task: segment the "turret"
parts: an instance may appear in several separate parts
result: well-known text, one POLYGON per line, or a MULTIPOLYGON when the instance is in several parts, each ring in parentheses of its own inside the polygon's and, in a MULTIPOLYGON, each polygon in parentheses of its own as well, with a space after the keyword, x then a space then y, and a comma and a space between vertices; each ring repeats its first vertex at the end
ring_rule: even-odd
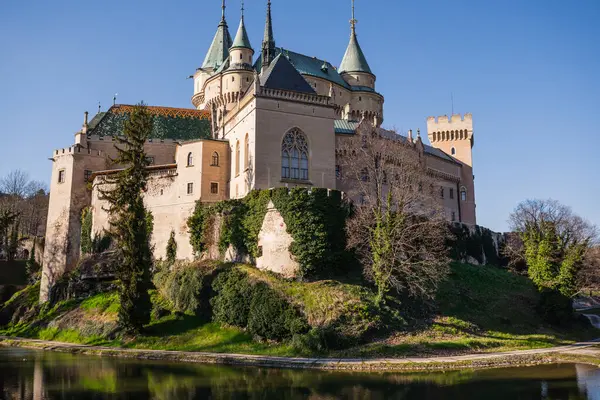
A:
POLYGON ((344 80, 345 80, 352 86, 359 86, 368 87, 374 89, 376 76, 372 72, 360 45, 357 38, 356 29, 357 20, 355 18, 355 11, 354 0, 352 0, 352 12, 350 41, 341 64, 339 68, 339 72, 344 80))
POLYGON ((232 40, 225 17, 225 0, 222 0, 222 17, 213 40, 202 65, 201 69, 207 72, 213 72, 221 66, 226 61, 229 56, 229 50, 232 46, 232 40))
POLYGON ((271 0, 268 0, 267 15, 265 28, 264 37, 262 45, 262 67, 263 69, 267 68, 276 57, 276 50, 274 37, 272 24, 271 9, 271 0))
POLYGON ((231 48, 230 49, 230 64, 229 69, 252 69, 254 51, 250 43, 244 20, 244 4, 242 0, 241 17, 240 24, 231 48))
POLYGON ((433 117, 427 118, 428 137, 433 147, 438 148, 472 168, 472 148, 474 144, 473 125, 472 114, 468 113, 463 117, 459 114, 454 114, 449 118, 445 115, 437 118, 433 117))

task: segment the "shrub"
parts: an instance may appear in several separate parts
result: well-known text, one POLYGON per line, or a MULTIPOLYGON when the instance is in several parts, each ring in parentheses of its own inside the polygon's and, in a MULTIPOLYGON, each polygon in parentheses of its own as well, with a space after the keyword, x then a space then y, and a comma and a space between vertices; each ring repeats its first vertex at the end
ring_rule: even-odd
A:
POLYGON ((571 298, 564 295, 559 291, 545 288, 540 291, 540 294, 538 306, 538 312, 543 319, 550 324, 559 325, 565 325, 573 321, 574 317, 573 307, 571 298))
POLYGON ((207 317, 210 315, 210 305, 209 300, 211 288, 210 287, 215 269, 215 264, 209 263, 202 264, 182 264, 176 265, 171 269, 164 266, 156 273, 153 281, 161 296, 169 302, 175 311, 181 312, 186 314, 207 317))
POLYGON ((231 269, 220 274, 214 281, 212 287, 216 294, 211 300, 213 312, 213 320, 220 323, 244 328, 247 326, 249 313, 253 294, 253 287, 245 273, 237 269, 231 269))
POLYGON ((264 283, 260 283, 255 286, 249 312, 248 323, 248 329, 251 334, 267 339, 276 340, 288 339, 297 334, 301 334, 307 332, 309 328, 308 323, 292 305, 286 300, 264 283))
POLYGON ((167 243, 166 252, 166 258, 167 262, 171 265, 175 263, 177 255, 177 243, 175 239, 175 232, 173 231, 172 230, 169 239, 167 243))

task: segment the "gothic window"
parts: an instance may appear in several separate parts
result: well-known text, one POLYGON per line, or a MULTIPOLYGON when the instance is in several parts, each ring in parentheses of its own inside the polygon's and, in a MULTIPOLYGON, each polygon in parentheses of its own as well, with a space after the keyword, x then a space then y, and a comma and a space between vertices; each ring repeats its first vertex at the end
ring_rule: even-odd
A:
POLYGON ((212 161, 211 166, 219 166, 219 156, 218 152, 214 152, 212 156, 212 161))
POLYGON ((245 139, 244 158, 244 164, 245 168, 250 168, 250 164, 249 166, 250 161, 249 152, 250 152, 249 139, 249 138, 248 134, 246 134, 245 139))
POLYGON ((187 160, 187 166, 189 167, 193 166, 193 153, 190 152, 188 155, 187 160))
POLYGON ((456 154, 456 150, 453 146, 451 150, 451 155, 455 155, 456 154))
POLYGON ((465 187, 463 187, 462 186, 460 195, 461 197, 461 201, 463 201, 463 202, 467 200, 467 192, 465 187))
POLYGON ((308 155, 308 143, 305 135, 298 129, 294 129, 285 134, 282 144, 282 178, 284 179, 309 180, 308 155))
POLYGON ((236 176, 239 175, 240 161, 240 146, 239 139, 236 143, 236 147, 235 166, 235 174, 236 176))

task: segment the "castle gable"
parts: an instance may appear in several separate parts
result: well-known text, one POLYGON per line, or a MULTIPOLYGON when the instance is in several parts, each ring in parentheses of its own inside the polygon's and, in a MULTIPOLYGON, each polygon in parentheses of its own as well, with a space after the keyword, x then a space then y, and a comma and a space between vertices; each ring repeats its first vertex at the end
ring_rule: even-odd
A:
POLYGON ((279 55, 261 76, 261 82, 262 86, 268 89, 285 90, 313 94, 317 94, 310 85, 300 74, 288 60, 284 56, 279 55))
MULTIPOLYGON (((154 118, 153 130, 150 135, 151 139, 193 140, 202 139, 208 139, 212 137, 211 131, 210 114, 207 112, 190 109, 150 106, 147 107, 148 111, 154 118)), ((99 114, 93 118, 88 131, 88 135, 96 135, 100 137, 109 136, 117 136, 122 134, 124 122, 128 119, 130 114, 133 110, 134 106, 128 105, 114 105, 107 112, 99 114)))

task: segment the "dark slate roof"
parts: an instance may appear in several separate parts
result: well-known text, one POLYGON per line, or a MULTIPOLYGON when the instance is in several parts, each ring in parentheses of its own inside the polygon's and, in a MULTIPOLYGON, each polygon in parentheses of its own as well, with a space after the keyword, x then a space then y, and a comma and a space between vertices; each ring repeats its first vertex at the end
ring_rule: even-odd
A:
MULTIPOLYGON (((185 140, 208 139, 212 137, 211 129, 210 114, 209 112, 190 109, 148 106, 148 110, 154 117, 154 126, 149 138, 156 139, 169 139, 187 141, 185 140)), ((122 134, 124 122, 128 119, 131 112, 134 106, 128 105, 114 105, 106 112, 100 113, 94 117, 89 125, 88 134, 102 136, 117 136, 122 134)))
POLYGON ((272 89, 288 90, 298 92, 316 94, 314 90, 310 85, 294 67, 287 58, 280 54, 273 61, 261 76, 261 85, 267 88, 272 89))
POLYGON ((353 86, 351 87, 352 91, 370 92, 375 92, 375 90, 373 88, 365 86, 353 86))
MULTIPOLYGON (((453 163, 461 165, 459 162, 449 155, 441 150, 425 144, 423 143, 425 153, 442 159, 453 163)), ((402 141, 406 141, 408 139, 404 136, 400 135, 393 131, 386 130, 379 127, 378 132, 386 137, 397 139, 402 141)))
MULTIPOLYGON (((296 70, 302 74, 317 77, 335 83, 348 89, 352 89, 344 79, 343 79, 333 65, 326 61, 315 57, 311 57, 282 48, 276 48, 276 55, 284 54, 285 56, 296 69, 296 70)), ((259 57, 255 65, 255 69, 260 71, 262 66, 262 59, 259 57)))
POLYGON ((352 31, 349 44, 346 51, 339 69, 339 73, 350 72, 363 72, 373 74, 368 63, 364 54, 358 42, 355 30, 353 27, 352 31))

